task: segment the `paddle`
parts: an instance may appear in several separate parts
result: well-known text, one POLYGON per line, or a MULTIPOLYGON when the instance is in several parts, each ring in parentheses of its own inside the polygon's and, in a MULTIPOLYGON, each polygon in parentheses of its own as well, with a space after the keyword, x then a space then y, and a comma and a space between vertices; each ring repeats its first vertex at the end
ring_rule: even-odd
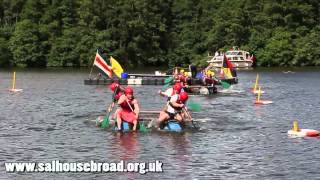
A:
POLYGON ((187 103, 188 108, 193 111, 197 112, 201 111, 201 105, 197 103, 196 103, 190 98, 188 102, 187 103))
POLYGON ((193 119, 190 114, 187 108, 185 106, 183 109, 188 116, 189 120, 190 120, 192 125, 193 125, 194 128, 198 129, 198 128, 194 123, 193 119))
MULTIPOLYGON (((109 127, 109 123, 110 123, 109 119, 110 113, 112 111, 113 107, 112 107, 111 108, 112 109, 107 111, 109 112, 108 113, 107 116, 105 116, 101 124, 101 128, 104 129, 109 127)), ((111 109, 110 108, 110 106, 113 106, 112 105, 112 103, 109 107, 108 109, 111 109)))
POLYGON ((169 88, 172 84, 174 79, 173 76, 171 76, 167 78, 164 80, 164 86, 162 88, 163 91, 169 88))
POLYGON ((230 88, 231 84, 222 80, 220 80, 215 77, 213 77, 214 80, 220 82, 221 86, 225 89, 226 89, 230 88))
POLYGON ((171 84, 173 81, 174 80, 173 76, 171 76, 169 77, 164 80, 164 84, 171 84))
MULTIPOLYGON (((101 124, 101 128, 104 129, 108 127, 109 127, 109 121, 110 123, 109 117, 111 113, 111 110, 112 112, 114 106, 111 105, 115 102, 112 102, 109 106, 107 115, 106 116, 101 124)), ((114 92, 112 97, 112 101, 114 101, 115 95, 119 87, 120 86, 117 86, 114 92)))
POLYGON ((226 89, 230 88, 231 84, 228 83, 224 81, 222 81, 220 82, 223 88, 226 89))

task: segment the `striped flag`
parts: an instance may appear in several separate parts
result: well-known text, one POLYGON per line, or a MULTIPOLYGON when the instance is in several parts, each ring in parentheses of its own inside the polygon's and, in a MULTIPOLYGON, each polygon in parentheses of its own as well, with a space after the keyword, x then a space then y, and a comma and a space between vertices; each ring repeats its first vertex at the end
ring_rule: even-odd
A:
POLYGON ((95 55, 94 65, 98 67, 104 74, 105 75, 111 78, 112 76, 112 67, 108 65, 104 59, 103 58, 101 53, 97 50, 96 57, 95 55))
POLYGON ((232 78, 237 76, 236 73, 235 69, 233 65, 230 61, 226 56, 224 53, 223 64, 224 65, 222 65, 220 74, 226 78, 232 78))

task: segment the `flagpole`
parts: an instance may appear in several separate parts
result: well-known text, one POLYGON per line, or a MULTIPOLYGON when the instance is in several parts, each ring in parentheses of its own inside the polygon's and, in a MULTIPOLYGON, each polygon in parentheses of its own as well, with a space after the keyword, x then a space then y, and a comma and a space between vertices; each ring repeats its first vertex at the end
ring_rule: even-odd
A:
POLYGON ((224 77, 224 74, 223 70, 224 70, 223 66, 224 62, 226 56, 224 52, 224 55, 222 61, 220 72, 220 75, 221 79, 223 75, 224 77))
POLYGON ((93 63, 89 74, 89 79, 91 79, 91 76, 93 68, 93 63))
MULTIPOLYGON (((89 79, 91 79, 91 75, 93 70, 94 63, 94 59, 93 61, 89 75, 89 79)), ((98 50, 97 51, 98 53, 98 50)))

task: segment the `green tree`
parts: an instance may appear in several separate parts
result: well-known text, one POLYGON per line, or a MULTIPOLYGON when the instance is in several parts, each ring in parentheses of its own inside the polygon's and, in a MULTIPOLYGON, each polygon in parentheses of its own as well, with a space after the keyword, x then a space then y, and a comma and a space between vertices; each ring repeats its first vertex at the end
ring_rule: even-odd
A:
POLYGON ((16 24, 16 28, 11 38, 10 37, 10 42, 9 47, 13 55, 13 63, 14 65, 23 66, 34 67, 41 66, 45 66, 46 62, 45 55, 42 50, 41 37, 40 39, 41 35, 39 28, 37 24, 33 23, 29 20, 24 20, 16 24))

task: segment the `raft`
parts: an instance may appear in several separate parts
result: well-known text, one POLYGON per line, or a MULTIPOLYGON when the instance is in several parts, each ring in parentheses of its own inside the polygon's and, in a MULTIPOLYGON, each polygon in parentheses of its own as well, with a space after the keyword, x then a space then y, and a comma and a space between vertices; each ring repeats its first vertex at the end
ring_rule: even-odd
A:
MULTIPOLYGON (((165 79, 167 78, 157 77, 147 77, 141 78, 143 77, 139 77, 137 78, 119 79, 115 78, 109 79, 111 78, 97 79, 85 79, 84 82, 85 85, 108 85, 114 82, 116 82, 120 84, 121 85, 165 85, 165 79)), ((202 82, 202 80, 200 79, 192 79, 192 80, 191 84, 200 85, 202 82)))
POLYGON ((203 86, 197 85, 199 86, 191 86, 183 87, 184 91, 191 95, 209 95, 216 94, 218 92, 216 87, 214 86, 203 86))
MULTIPOLYGON (((141 130, 139 129, 143 126, 145 127, 149 126, 153 126, 157 119, 158 119, 160 111, 154 111, 151 110, 147 111, 141 111, 139 115, 139 123, 137 126, 137 130, 141 130)), ((182 125, 178 122, 175 120, 169 120, 163 124, 160 128, 160 131, 179 132, 183 132, 187 127, 186 125, 182 125)), ((122 132, 128 132, 132 131, 133 126, 134 125, 125 121, 122 121, 122 132)), ((115 132, 118 130, 115 121, 113 121, 110 125, 111 128, 107 128, 110 129, 115 132)), ((103 116, 99 116, 96 121, 97 122, 99 122, 100 124, 97 124, 99 127, 102 121, 104 117, 103 116)), ((153 127, 149 128, 152 129, 152 128, 153 127)))
MULTIPOLYGON (((93 79, 89 78, 84 80, 84 84, 87 85, 108 85, 114 82, 116 82, 120 84, 121 85, 163 85, 165 84, 165 80, 169 77, 171 77, 171 75, 160 75, 140 74, 128 74, 128 78, 123 79, 113 78, 103 78, 93 79)), ((190 84, 193 85, 203 85, 203 83, 202 79, 194 78, 192 78, 190 84)), ((235 84, 239 83, 237 78, 233 78, 229 79, 219 79, 230 84, 235 84)))

